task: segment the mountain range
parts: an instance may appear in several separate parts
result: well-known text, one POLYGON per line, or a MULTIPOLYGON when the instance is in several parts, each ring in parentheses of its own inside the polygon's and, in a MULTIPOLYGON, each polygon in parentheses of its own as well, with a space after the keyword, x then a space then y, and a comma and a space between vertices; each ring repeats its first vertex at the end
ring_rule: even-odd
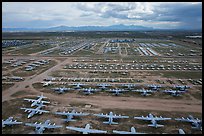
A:
POLYGON ((50 32, 55 31, 129 31, 146 30, 153 30, 155 29, 151 27, 147 27, 135 25, 128 25, 118 24, 120 25, 103 26, 83 26, 73 27, 65 26, 61 26, 46 28, 2 28, 3 33, 4 32, 15 31, 13 32, 18 31, 49 31, 47 32, 52 31, 50 32))

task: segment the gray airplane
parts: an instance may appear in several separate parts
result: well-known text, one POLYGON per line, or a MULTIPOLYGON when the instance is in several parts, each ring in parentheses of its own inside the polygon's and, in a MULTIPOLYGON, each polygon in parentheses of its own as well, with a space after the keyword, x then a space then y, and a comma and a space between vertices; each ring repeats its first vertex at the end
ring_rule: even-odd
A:
POLYGON ((39 95, 41 96, 36 96, 39 98, 35 100, 36 99, 29 99, 25 98, 24 100, 31 102, 32 102, 31 107, 35 106, 41 103, 43 104, 44 103, 51 103, 49 101, 45 101, 41 100, 44 98, 48 98, 42 95, 44 94, 39 95))
POLYGON ((77 111, 73 110, 70 112, 64 112, 66 111, 62 112, 55 112, 56 115, 64 115, 68 117, 65 119, 62 120, 66 122, 73 121, 77 121, 73 119, 75 115, 76 116, 85 116, 89 115, 89 113, 75 112, 77 111))
POLYGON ((98 88, 101 88, 103 90, 107 89, 106 88, 111 86, 111 84, 101 83, 103 84, 99 84, 95 85, 100 87, 98 88))
POLYGON ((128 131, 121 131, 113 130, 113 133, 120 134, 146 134, 144 133, 136 132, 136 128, 132 127, 131 126, 131 131, 130 132, 128 131))
POLYGON ((65 91, 72 90, 74 89, 70 88, 62 87, 58 87, 56 88, 52 88, 55 92, 60 93, 65 93, 65 91))
POLYGON ((184 129, 179 129, 178 132, 179 130, 179 134, 184 134, 186 133, 182 130, 184 129))
POLYGON ((121 84, 123 85, 119 85, 122 86, 126 87, 130 90, 131 89, 133 89, 133 87, 137 86, 134 84, 121 84))
POLYGON ((112 93, 117 96, 123 93, 124 92, 128 92, 128 90, 120 89, 116 88, 118 89, 113 89, 107 90, 107 91, 112 93))
POLYGON ((129 118, 129 116, 124 116, 113 114, 113 112, 108 113, 110 114, 102 114, 104 113, 98 114, 94 114, 94 116, 106 118, 109 118, 109 120, 105 122, 102 123, 106 124, 110 124, 108 125, 114 124, 118 124, 118 123, 113 121, 113 119, 122 118, 129 118))
POLYGON ((202 121, 200 119, 196 118, 195 119, 192 115, 188 115, 190 116, 185 119, 184 117, 180 118, 175 118, 175 120, 180 121, 192 123, 192 128, 201 130, 202 132, 202 121))
POLYGON ((80 89, 82 87, 80 86, 85 86, 87 84, 79 83, 72 83, 74 84, 69 84, 75 86, 74 88, 76 89, 80 89))
POLYGON ((166 120, 171 120, 171 118, 165 118, 161 116, 159 117, 155 116, 154 118, 153 114, 150 113, 148 116, 144 117, 145 116, 138 117, 134 117, 134 119, 145 120, 151 121, 152 124, 149 124, 148 126, 157 128, 158 127, 162 127, 165 125, 157 124, 157 121, 166 120))
POLYGON ((94 89, 90 87, 88 88, 80 89, 84 91, 82 92, 86 95, 94 94, 92 93, 94 92, 101 91, 98 89, 94 89))
POLYGON ((172 90, 166 90, 162 91, 162 92, 170 94, 173 96, 181 96, 181 94, 186 92, 186 91, 172 90))
POLYGON ((143 89, 131 90, 134 92, 140 92, 142 96, 147 96, 152 94, 148 94, 154 92, 151 90, 145 90, 143 87, 143 89))
POLYGON ((44 106, 46 106, 41 103, 36 105, 38 106, 38 107, 34 109, 32 108, 19 108, 24 110, 26 110, 24 111, 29 113, 27 118, 29 118, 35 115, 36 114, 49 113, 49 111, 39 109, 44 106))
POLYGON ((68 127, 68 126, 65 128, 76 131, 81 132, 84 134, 95 133, 107 133, 107 131, 93 129, 92 130, 90 124, 86 124, 85 128, 73 127, 68 127))
POLYGON ((177 90, 178 89, 181 91, 187 91, 185 90, 191 87, 185 85, 184 86, 182 85, 176 85, 174 86, 177 90))
POLYGON ((27 126, 35 127, 35 130, 36 134, 42 134, 43 132, 46 128, 49 129, 58 128, 63 127, 59 125, 55 125, 55 123, 51 124, 50 121, 51 120, 46 120, 43 124, 41 123, 36 123, 38 122, 32 123, 25 123, 26 127, 27 126))
POLYGON ((4 120, 2 120, 2 128, 6 126, 6 125, 9 126, 13 125, 22 124, 22 122, 17 122, 17 120, 14 120, 13 117, 9 117, 8 119, 4 120))
POLYGON ((51 80, 47 82, 40 82, 43 83, 43 87, 48 86, 52 84, 54 84, 51 80))
POLYGON ((160 86, 162 85, 156 85, 152 84, 147 86, 149 87, 149 88, 156 91, 157 90, 162 87, 160 86))

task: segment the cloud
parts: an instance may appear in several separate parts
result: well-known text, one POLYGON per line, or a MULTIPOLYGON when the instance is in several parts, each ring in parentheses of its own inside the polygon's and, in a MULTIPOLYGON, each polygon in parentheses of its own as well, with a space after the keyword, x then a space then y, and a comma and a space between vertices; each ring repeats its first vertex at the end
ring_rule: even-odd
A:
POLYGON ((26 26, 31 27, 47 27, 61 25, 75 26, 88 25, 104 25, 123 24, 144 25, 149 27, 164 28, 180 28, 182 27, 201 28, 202 22, 202 2, 168 2, 170 3, 162 2, 110 2, 59 2, 17 2, 19 3, 11 2, 3 2, 2 7, 2 19, 3 27, 22 27, 26 26))

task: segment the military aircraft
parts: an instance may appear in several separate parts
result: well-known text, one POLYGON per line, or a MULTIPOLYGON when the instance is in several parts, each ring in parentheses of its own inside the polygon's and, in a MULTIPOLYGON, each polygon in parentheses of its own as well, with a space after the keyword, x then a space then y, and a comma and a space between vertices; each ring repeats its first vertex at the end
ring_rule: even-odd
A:
POLYGON ((132 127, 131 126, 131 131, 130 132, 128 131, 121 131, 113 130, 113 133, 122 134, 146 134, 144 133, 136 132, 136 128, 132 127))
POLYGON ((43 132, 46 128, 49 129, 58 128, 63 127, 59 125, 55 125, 55 123, 51 124, 50 121, 51 120, 46 120, 43 124, 41 123, 36 123, 38 122, 32 123, 25 123, 26 127, 27 126, 35 127, 36 134, 42 134, 43 132))
POLYGON ((99 84, 95 85, 100 87, 99 88, 103 89, 102 90, 106 89, 106 88, 111 86, 111 84, 101 83, 103 84, 99 84))
POLYGON ((184 86, 180 85, 182 86, 178 85, 173 86, 177 89, 179 89, 181 91, 186 91, 186 89, 190 88, 190 86, 186 86, 185 84, 184 86))
POLYGON ((131 89, 133 89, 133 87, 137 86, 134 84, 121 84, 123 85, 119 85, 122 86, 126 87, 130 90, 131 89))
POLYGON ((55 92, 60 93, 65 93, 65 91, 72 90, 74 89, 70 88, 62 87, 58 87, 56 88, 52 88, 55 92))
POLYGON ((19 108, 25 110, 26 113, 28 110, 28 114, 29 113, 27 118, 29 118, 36 114, 49 113, 49 111, 39 109, 44 106, 46 106, 41 103, 36 105, 38 106, 38 107, 34 109, 32 108, 19 108))
POLYGON ((144 117, 145 116, 138 117, 134 117, 134 119, 145 120, 151 121, 152 124, 147 125, 153 127, 157 128, 158 127, 162 127, 165 125, 157 124, 157 121, 164 120, 171 120, 171 118, 164 118, 161 116, 159 117, 155 116, 154 118, 153 114, 150 113, 148 116, 144 117))
POLYGON ((148 93, 151 93, 154 91, 150 90, 145 90, 143 87, 143 89, 131 90, 134 92, 141 92, 141 95, 143 96, 152 95, 148 93))
POLYGON ((72 83, 74 84, 69 84, 75 86, 74 88, 76 89, 80 89, 82 87, 80 86, 85 86, 87 84, 79 83, 72 83))
POLYGON ((161 85, 156 85, 152 84, 147 86, 149 87, 149 88, 156 91, 157 90, 159 89, 157 88, 161 88, 161 85))
POLYGON ((39 95, 41 96, 36 96, 39 98, 37 100, 33 99, 29 99, 25 98, 24 100, 31 102, 32 102, 31 107, 36 106, 38 104, 43 103, 41 104, 46 103, 51 103, 49 101, 45 101, 41 100, 44 98, 48 98, 42 95, 44 94, 39 95))
POLYGON ((93 129, 92 130, 90 124, 86 124, 85 128, 72 127, 68 127, 68 126, 65 128, 76 131, 81 132, 84 134, 95 133, 107 133, 107 131, 93 129))
POLYGON ((181 93, 185 93, 186 91, 172 90, 166 90, 162 91, 162 92, 170 94, 173 96, 181 96, 181 93))
POLYGON ((192 123, 192 128, 202 130, 202 121, 200 119, 196 118, 196 120, 192 115, 188 115, 190 116, 185 119, 184 117, 180 118, 175 118, 175 120, 180 121, 192 123))
POLYGON ((179 134, 184 134, 186 133, 182 130, 184 129, 179 129, 178 132, 179 130, 179 134))
POLYGON ((110 124, 108 125, 114 124, 118 124, 118 123, 113 121, 113 119, 122 118, 129 118, 129 116, 123 116, 114 114, 113 116, 113 112, 108 113, 110 114, 102 114, 104 113, 98 114, 94 114, 94 116, 106 118, 109 118, 109 120, 105 122, 102 123, 106 124, 110 124))
POLYGON ((53 84, 54 84, 51 80, 47 82, 40 82, 43 83, 43 87, 53 84))
POLYGON ((75 116, 84 116, 89 115, 89 113, 75 112, 77 111, 73 110, 70 112, 55 112, 56 115, 63 115, 67 116, 67 118, 62 120, 66 122, 73 121, 77 121, 72 118, 75 116))
POLYGON ((13 117, 9 117, 8 119, 4 120, 2 120, 2 127, 5 127, 6 125, 10 126, 13 125, 22 124, 22 122, 17 122, 17 120, 13 120, 13 117))
POLYGON ((112 93, 117 96, 118 95, 122 94, 124 92, 128 92, 128 90, 120 89, 116 88, 118 89, 113 89, 107 90, 107 91, 112 93))
POLYGON ((98 89, 94 89, 90 87, 88 88, 80 89, 84 91, 82 92, 87 95, 92 94, 93 94, 93 92, 101 91, 98 89))

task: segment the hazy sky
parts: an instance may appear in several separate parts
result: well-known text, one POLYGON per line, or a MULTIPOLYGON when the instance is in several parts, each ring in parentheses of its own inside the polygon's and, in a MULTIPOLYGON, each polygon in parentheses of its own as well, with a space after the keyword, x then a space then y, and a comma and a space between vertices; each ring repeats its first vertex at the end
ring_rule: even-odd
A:
POLYGON ((130 25, 140 25, 149 27, 160 28, 194 28, 192 29, 202 28, 202 2, 168 2, 128 2, 2 2, 2 27, 11 27, 13 28, 18 27, 43 28, 62 25, 71 26, 103 25, 102 26, 121 24, 130 25))

